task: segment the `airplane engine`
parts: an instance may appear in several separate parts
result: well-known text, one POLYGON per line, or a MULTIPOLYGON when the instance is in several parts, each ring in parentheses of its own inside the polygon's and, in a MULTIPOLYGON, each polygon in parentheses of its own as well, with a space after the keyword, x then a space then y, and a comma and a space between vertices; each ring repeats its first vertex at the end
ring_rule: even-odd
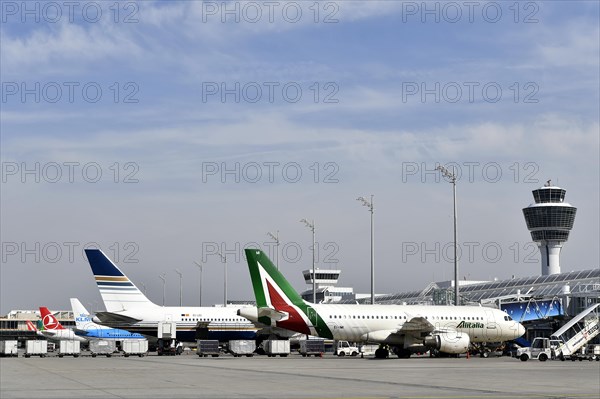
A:
POLYGON ((424 341, 424 345, 429 348, 433 348, 445 353, 456 354, 466 353, 470 344, 470 339, 468 335, 463 333, 451 332, 453 333, 441 333, 426 337, 424 341))

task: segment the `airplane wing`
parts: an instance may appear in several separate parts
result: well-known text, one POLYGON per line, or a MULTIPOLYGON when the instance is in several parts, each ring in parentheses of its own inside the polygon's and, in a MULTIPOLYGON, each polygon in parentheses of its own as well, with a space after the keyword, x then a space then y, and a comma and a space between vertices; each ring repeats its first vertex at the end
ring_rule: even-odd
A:
POLYGON ((112 312, 96 312, 95 316, 100 320, 101 324, 112 327, 120 327, 125 326, 132 325, 141 321, 142 320, 112 312))
POLYGON ((88 331, 75 328, 73 328, 73 330, 76 335, 84 337, 88 335, 89 333, 88 331))
POLYGON ((396 334, 408 333, 406 334, 425 333, 431 333, 436 329, 434 325, 429 322, 428 320, 421 316, 416 316, 405 322, 401 328, 397 330, 396 334))

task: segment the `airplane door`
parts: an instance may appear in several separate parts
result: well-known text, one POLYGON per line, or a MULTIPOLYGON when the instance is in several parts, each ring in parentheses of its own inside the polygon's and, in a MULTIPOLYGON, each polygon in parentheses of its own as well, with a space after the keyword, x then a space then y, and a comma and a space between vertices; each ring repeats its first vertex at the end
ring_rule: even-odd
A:
POLYGON ((500 335, 500 332, 497 324, 495 320, 494 312, 488 311, 486 309, 486 320, 487 318, 485 325, 484 333, 488 340, 489 339, 494 339, 500 335))
POLYGON ((311 307, 308 307, 307 312, 309 320, 312 324, 313 326, 317 326, 317 321, 318 319, 316 311, 311 307))

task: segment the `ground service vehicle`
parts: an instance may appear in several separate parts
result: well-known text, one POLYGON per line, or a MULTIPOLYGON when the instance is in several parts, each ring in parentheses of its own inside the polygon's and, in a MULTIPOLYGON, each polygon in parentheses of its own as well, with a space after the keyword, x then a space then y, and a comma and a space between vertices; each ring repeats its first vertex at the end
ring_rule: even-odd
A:
POLYGON ((0 356, 5 357, 17 357, 18 355, 18 349, 17 351, 18 341, 16 340, 2 340, 4 341, 0 341, 0 356))
POLYGON ((116 342, 113 340, 98 339, 90 340, 89 347, 90 352, 92 357, 96 357, 98 355, 103 355, 107 357, 111 357, 116 350, 116 342))
POLYGON ((350 344, 348 341, 342 340, 343 341, 338 341, 336 348, 336 354, 341 357, 344 356, 357 356, 360 352, 358 347, 350 344))
POLYGON ((35 356, 46 357, 48 350, 48 341, 44 340, 28 340, 26 342, 25 353, 24 357, 28 358, 31 356, 35 356))
POLYGON ((219 340, 197 340, 197 352, 198 356, 202 357, 206 357, 210 356, 214 357, 218 357, 220 353, 219 348, 219 340))
POLYGON ((242 357, 240 356, 252 357, 256 348, 256 342, 253 340, 230 340, 228 344, 228 351, 235 357, 242 357))
POLYGON ((147 355, 148 351, 148 341, 145 339, 142 340, 138 339, 126 339, 121 342, 122 348, 123 353, 125 357, 129 357, 131 355, 136 355, 140 357, 147 355))
POLYGON ((278 355, 282 357, 287 357, 290 352, 290 342, 287 340, 264 340, 263 343, 263 348, 268 357, 274 357, 278 355))
POLYGON ((563 360, 568 358, 575 360, 582 357, 587 358, 585 353, 580 354, 579 352, 586 344, 600 333, 600 320, 597 313, 600 308, 600 304, 594 304, 586 309, 550 336, 559 343, 555 351, 555 356, 563 360))
POLYGON ((300 346, 299 353, 304 357, 309 357, 312 355, 321 357, 325 351, 325 341, 322 339, 307 339, 299 341, 300 346))
POLYGON ((553 353, 550 341, 551 340, 547 338, 538 337, 533 340, 531 347, 518 348, 517 353, 517 357, 522 361, 526 361, 530 359, 536 359, 541 361, 545 361, 552 358, 553 353))

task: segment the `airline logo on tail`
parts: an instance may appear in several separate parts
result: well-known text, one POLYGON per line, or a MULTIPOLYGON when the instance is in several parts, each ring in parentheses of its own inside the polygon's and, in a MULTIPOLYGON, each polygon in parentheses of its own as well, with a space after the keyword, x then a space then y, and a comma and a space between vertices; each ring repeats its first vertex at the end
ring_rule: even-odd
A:
POLYGON ((85 249, 85 253, 87 257, 101 295, 106 307, 107 312, 114 312, 133 309, 131 308, 152 308, 156 306, 141 292, 101 250, 95 249, 85 249))
POLYGON ((134 285, 100 250, 94 249, 86 249, 85 252, 93 272, 97 285, 101 292, 106 291, 136 291, 137 289, 134 285))
POLYGON ((264 324, 271 325, 271 320, 275 320, 275 326, 303 333, 328 338, 333 338, 331 331, 317 312, 310 304, 304 301, 262 251, 254 249, 245 249, 246 256, 249 268, 258 308, 259 321, 264 324))
POLYGON ((52 313, 45 307, 39 307, 42 318, 43 325, 46 330, 59 330, 64 329, 64 328, 52 313))

